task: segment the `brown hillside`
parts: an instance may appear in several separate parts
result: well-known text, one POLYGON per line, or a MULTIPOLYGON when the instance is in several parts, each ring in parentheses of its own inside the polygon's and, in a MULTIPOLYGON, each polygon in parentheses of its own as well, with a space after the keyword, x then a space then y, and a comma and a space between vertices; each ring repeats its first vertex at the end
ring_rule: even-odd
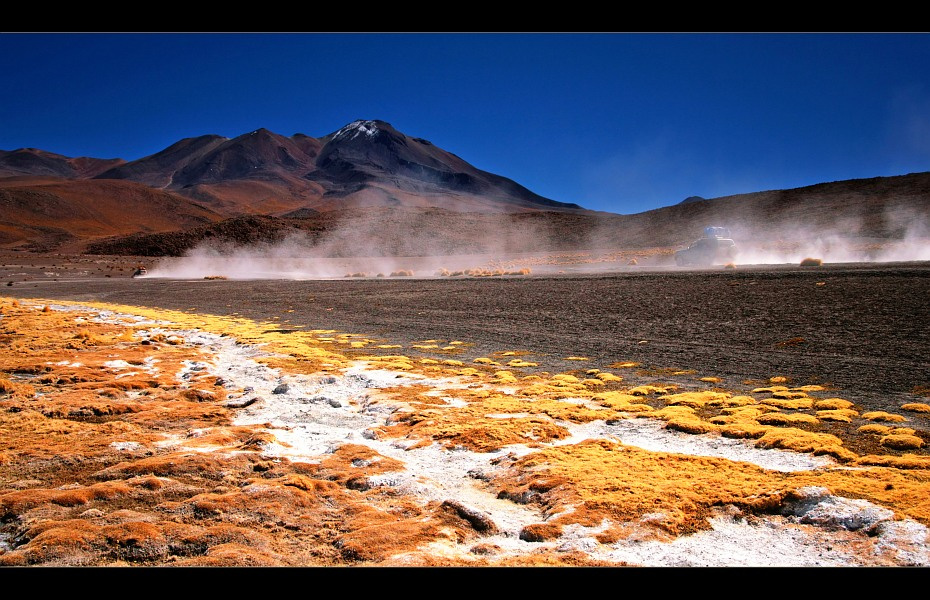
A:
POLYGON ((133 182, 109 180, 55 180, 51 178, 15 178, 0 182, 0 213, 4 214, 0 226, 0 245, 7 248, 20 247, 39 251, 81 246, 88 241, 108 236, 185 229, 220 220, 221 216, 211 210, 170 193, 157 190, 133 182))

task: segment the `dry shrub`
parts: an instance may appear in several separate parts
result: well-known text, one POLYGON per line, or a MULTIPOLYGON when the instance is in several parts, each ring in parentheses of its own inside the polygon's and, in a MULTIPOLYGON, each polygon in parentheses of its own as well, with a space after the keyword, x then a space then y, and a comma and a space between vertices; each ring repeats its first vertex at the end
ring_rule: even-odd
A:
POLYGON ((834 435, 821 433, 809 432, 793 428, 777 428, 769 428, 756 442, 756 447, 770 449, 782 449, 817 455, 830 455, 841 461, 851 461, 857 458, 856 454, 842 447, 842 440, 834 435))
POLYGON ((721 392, 703 391, 701 392, 686 392, 668 395, 659 397, 658 400, 664 401, 668 405, 683 405, 698 408, 709 405, 718 406, 723 404, 731 395, 721 392))
POLYGON ((513 359, 507 363, 508 366, 518 368, 530 367, 534 367, 538 366, 538 363, 525 361, 521 359, 513 359))
POLYGON ((788 414, 777 412, 771 412, 758 417, 757 420, 760 424, 778 426, 787 426, 801 424, 817 425, 820 421, 815 417, 805 413, 788 414))
POLYGON ((873 421, 894 422, 900 422, 907 421, 906 417, 900 415, 896 415, 882 411, 872 411, 861 414, 862 418, 873 421))
POLYGON ((780 399, 772 397, 774 398, 763 399, 758 402, 761 404, 771 406, 786 410, 804 410, 811 409, 813 405, 813 401, 809 398, 799 399, 780 399))
POLYGON ((806 392, 800 391, 784 390, 780 390, 772 393, 772 398, 785 399, 795 399, 808 398, 806 392))
POLYGON ((924 443, 922 439, 915 435, 894 433, 881 438, 879 443, 883 446, 897 450, 901 450, 918 449, 923 447, 924 443))
POLYGON ((875 466, 881 466, 898 469, 911 469, 930 470, 930 456, 922 456, 909 454, 901 456, 881 455, 869 455, 861 457, 854 462, 858 465, 875 466))
POLYGON ((400 551, 413 547, 423 546, 443 535, 442 530, 436 523, 423 521, 420 517, 401 521, 377 523, 367 527, 358 528, 344 535, 336 541, 336 547, 340 549, 343 558, 352 561, 381 561, 400 551))
POLYGON ((538 523, 528 525, 522 528, 519 535, 520 540, 531 542, 543 542, 558 539, 562 534, 562 527, 556 524, 550 523, 538 523))
POLYGON ((576 376, 569 374, 562 373, 552 376, 552 380, 555 382, 574 383, 579 383, 580 381, 576 376))
POLYGON ((44 520, 29 528, 22 536, 26 543, 19 545, 15 550, 0 554, 0 565, 7 566, 52 565, 59 564, 70 566, 90 565, 94 563, 98 549, 103 545, 100 535, 100 527, 82 519, 63 521, 44 520))
POLYGON ((741 420, 737 422, 719 425, 718 430, 723 437, 735 439, 757 439, 762 437, 771 427, 761 425, 757 423, 744 421, 741 420))
POLYGON ((822 420, 842 422, 850 423, 852 419, 858 417, 859 413, 857 411, 850 409, 832 409, 828 410, 819 410, 816 414, 817 418, 822 420))
POLYGON ((623 380, 622 377, 606 372, 601 372, 594 375, 599 379, 605 382, 620 382, 623 380))
POLYGON ((878 424, 869 424, 858 427, 857 432, 865 434, 886 435, 893 431, 894 428, 890 426, 878 424))
POLYGON ((926 414, 930 414, 930 405, 923 403, 909 403, 901 406, 901 410, 926 414))
POLYGON ((715 424, 705 421, 694 415, 683 415, 668 419, 666 423, 666 429, 679 431, 690 434, 703 434, 715 432, 719 429, 715 424))
POLYGON ((35 396, 35 388, 30 384, 15 382, 8 379, 0 373, 0 395, 4 395, 7 394, 14 398, 31 398, 35 396))
POLYGON ((227 543, 211 547, 207 550, 206 555, 176 561, 172 564, 180 566, 203 567, 271 567, 288 566, 282 560, 251 547, 242 544, 232 543, 227 543))
POLYGON ((111 500, 119 496, 124 496, 131 493, 131 487, 122 482, 104 482, 85 487, 81 487, 70 489, 36 489, 18 490, 0 495, 0 509, 4 513, 11 515, 17 515, 43 504, 54 504, 67 507, 80 506, 96 500, 111 500))
POLYGON ((822 266, 822 259, 809 257, 803 259, 800 264, 800 266, 822 266))
POLYGON ((814 408, 822 410, 837 410, 850 409, 854 404, 847 400, 840 398, 829 398, 825 399, 821 399, 814 402, 814 408))

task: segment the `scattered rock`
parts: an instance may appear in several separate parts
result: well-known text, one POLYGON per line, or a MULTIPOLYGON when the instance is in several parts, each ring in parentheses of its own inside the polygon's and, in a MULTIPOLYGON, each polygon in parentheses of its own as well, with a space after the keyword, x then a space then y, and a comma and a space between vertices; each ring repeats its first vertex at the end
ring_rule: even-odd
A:
POLYGON ((229 408, 244 408, 249 406, 253 404, 259 400, 259 397, 243 397, 241 398, 233 399, 225 401, 222 406, 229 408))

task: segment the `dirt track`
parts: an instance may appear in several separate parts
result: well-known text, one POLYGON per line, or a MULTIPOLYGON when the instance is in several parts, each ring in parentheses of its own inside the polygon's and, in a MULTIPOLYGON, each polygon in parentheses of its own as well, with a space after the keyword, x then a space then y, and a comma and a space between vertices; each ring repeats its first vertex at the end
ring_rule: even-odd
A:
POLYGON ((4 296, 97 301, 242 316, 278 322, 284 327, 339 330, 406 345, 430 339, 465 342, 461 356, 466 359, 501 351, 521 351, 549 372, 602 367, 615 362, 640 362, 639 376, 693 384, 699 377, 721 377, 720 387, 766 382, 771 376, 787 377, 791 385, 818 384, 832 386, 845 397, 871 410, 887 410, 926 394, 930 384, 930 302, 930 263, 919 263, 829 264, 813 268, 787 265, 689 270, 671 268, 596 274, 417 279, 403 278, 296 281, 280 280, 176 280, 128 277, 129 262, 101 276, 103 269, 74 278, 28 277, 2 288, 4 296), (589 360, 564 360, 571 356, 589 360))

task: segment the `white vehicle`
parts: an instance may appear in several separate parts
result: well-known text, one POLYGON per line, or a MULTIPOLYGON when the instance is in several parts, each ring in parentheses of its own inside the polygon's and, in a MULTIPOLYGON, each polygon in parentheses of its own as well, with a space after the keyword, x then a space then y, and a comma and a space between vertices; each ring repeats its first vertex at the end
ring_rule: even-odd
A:
POLYGON ((731 236, 729 229, 724 227, 705 227, 704 236, 695 241, 687 248, 676 252, 674 258, 677 266, 710 266, 720 264, 726 264, 732 262, 736 256, 736 245, 731 236))

